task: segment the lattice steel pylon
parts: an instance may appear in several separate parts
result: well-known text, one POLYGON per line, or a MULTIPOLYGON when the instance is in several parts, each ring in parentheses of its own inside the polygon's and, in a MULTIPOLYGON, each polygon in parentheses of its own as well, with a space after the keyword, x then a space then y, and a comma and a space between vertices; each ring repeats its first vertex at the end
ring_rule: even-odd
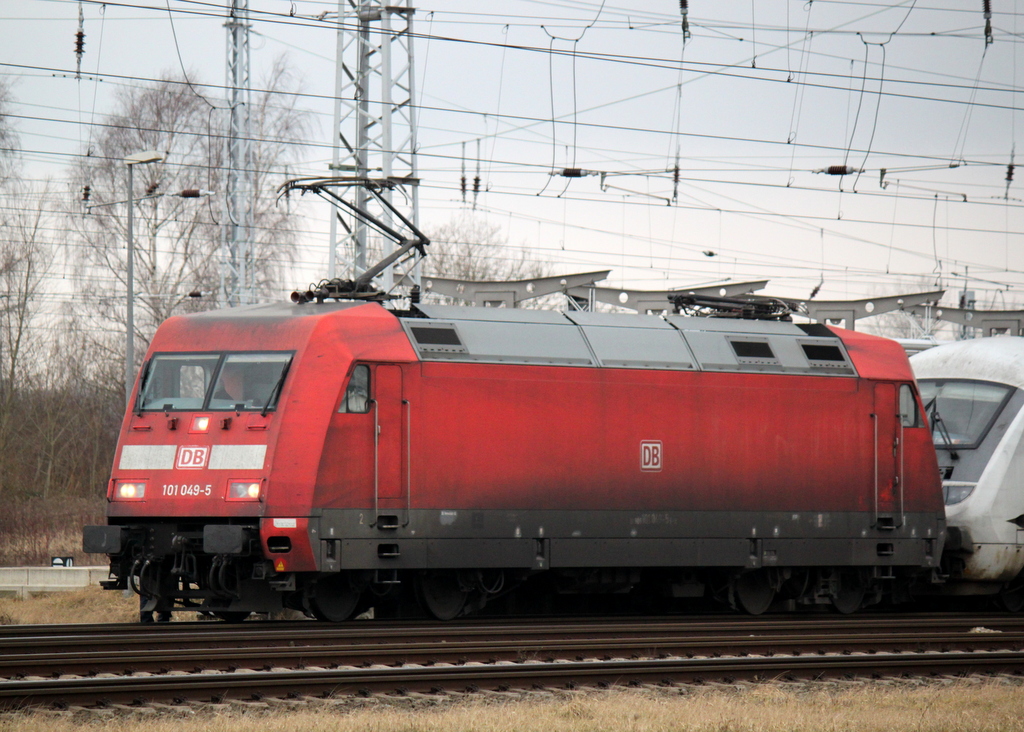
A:
POLYGON ((225 185, 218 303, 223 307, 247 304, 255 301, 255 269, 253 261, 253 216, 254 180, 250 118, 250 55, 248 9, 248 0, 230 0, 228 20, 224 24, 227 30, 227 64, 226 85, 229 120, 224 149, 225 171, 225 185))
MULTIPOLYGON (((333 153, 331 167, 335 174, 370 180, 387 180, 397 185, 383 190, 386 199, 408 213, 408 218, 417 226, 419 222, 415 84, 412 21, 416 9, 383 4, 380 0, 339 0, 333 153), (406 199, 403 203, 394 199, 394 192, 406 199)), ((366 270, 370 231, 364 221, 338 210, 331 210, 328 278, 337 278, 339 262, 353 278, 366 270)), ((354 187, 353 202, 358 208, 369 210, 386 223, 391 223, 392 215, 361 187, 354 187)), ((394 285, 394 271, 390 266, 382 275, 382 289, 389 292, 394 285)), ((389 239, 382 242, 383 256, 389 254, 394 246, 389 239)), ((409 276, 418 284, 417 266, 409 276)))

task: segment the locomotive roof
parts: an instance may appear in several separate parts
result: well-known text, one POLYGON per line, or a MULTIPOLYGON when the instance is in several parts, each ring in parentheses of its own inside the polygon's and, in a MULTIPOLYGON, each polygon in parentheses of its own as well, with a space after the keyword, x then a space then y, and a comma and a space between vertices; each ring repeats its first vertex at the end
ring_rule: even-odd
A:
POLYGON ((723 318, 596 313, 419 304, 413 312, 393 312, 376 303, 355 302, 276 303, 210 311, 171 318, 158 331, 151 346, 152 351, 191 349, 258 348, 267 346, 299 348, 312 340, 331 340, 361 358, 644 369, 779 373, 875 378, 911 378, 904 351, 894 341, 817 324, 723 318))
POLYGON ((187 316, 205 322, 222 321, 236 323, 240 321, 272 321, 317 315, 346 310, 366 304, 354 301, 343 301, 341 302, 296 304, 280 302, 217 309, 195 313, 187 316))
POLYGON ((972 379, 996 382, 1024 389, 1024 338, 1013 336, 998 336, 959 341, 938 346, 914 355, 910 359, 916 378, 921 379, 951 378, 972 379))
POLYGON ((417 306, 418 316, 399 317, 421 360, 577 366, 639 369, 795 373, 853 377, 857 371, 842 339, 822 324, 799 325, 791 322, 719 318, 622 314, 450 306, 422 304, 417 306))

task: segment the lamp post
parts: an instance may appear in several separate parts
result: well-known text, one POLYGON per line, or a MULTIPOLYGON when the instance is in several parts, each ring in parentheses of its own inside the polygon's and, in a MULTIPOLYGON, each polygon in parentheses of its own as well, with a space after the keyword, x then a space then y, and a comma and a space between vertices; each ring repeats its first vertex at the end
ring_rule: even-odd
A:
POLYGON ((128 156, 123 160, 128 170, 127 262, 127 322, 126 337, 125 382, 126 404, 130 406, 131 396, 134 379, 134 258, 133 213, 134 202, 133 191, 133 169, 135 165, 159 162, 165 160, 165 153, 150 150, 137 153, 128 156))

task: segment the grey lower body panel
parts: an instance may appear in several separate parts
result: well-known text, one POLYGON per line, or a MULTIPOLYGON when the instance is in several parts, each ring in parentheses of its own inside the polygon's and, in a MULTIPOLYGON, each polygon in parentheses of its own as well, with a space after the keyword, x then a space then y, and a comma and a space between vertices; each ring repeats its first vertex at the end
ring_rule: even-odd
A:
POLYGON ((736 568, 862 566, 937 568, 945 534, 944 520, 936 514, 908 514, 893 528, 879 528, 872 513, 825 513, 662 512, 642 514, 605 511, 459 511, 414 510, 396 520, 376 521, 370 511, 324 510, 316 522, 322 571, 396 569, 509 568, 536 569, 598 567, 732 567, 736 568))
POLYGON ((433 539, 385 539, 378 540, 346 540, 341 543, 341 562, 338 569, 397 568, 461 568, 466 567, 485 568, 534 567, 536 554, 533 542, 528 540, 464 539, 437 540, 433 539))

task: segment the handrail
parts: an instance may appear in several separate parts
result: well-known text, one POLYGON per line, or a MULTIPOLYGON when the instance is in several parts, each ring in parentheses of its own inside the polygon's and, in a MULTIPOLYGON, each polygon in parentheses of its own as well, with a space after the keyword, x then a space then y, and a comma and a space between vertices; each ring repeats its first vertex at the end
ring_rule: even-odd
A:
POLYGON ((407 526, 410 522, 411 504, 411 405, 409 399, 403 399, 402 402, 406 409, 406 463, 405 467, 406 477, 406 514, 404 518, 403 526, 407 526))
POLYGON ((905 434, 905 429, 902 414, 898 418, 900 428, 899 445, 899 457, 900 455, 898 480, 899 486, 900 508, 900 526, 905 525, 904 487, 905 479, 905 464, 904 460, 905 454, 905 444, 904 440, 905 434))
POLYGON ((374 527, 377 521, 379 507, 379 437, 380 433, 379 416, 379 407, 376 399, 369 399, 370 403, 373 405, 374 417, 374 510, 372 520, 369 525, 374 527))
POLYGON ((879 461, 878 438, 878 416, 875 412, 870 415, 873 420, 873 424, 874 438, 873 442, 874 448, 874 522, 877 526, 879 516, 878 499, 878 481, 879 461))

